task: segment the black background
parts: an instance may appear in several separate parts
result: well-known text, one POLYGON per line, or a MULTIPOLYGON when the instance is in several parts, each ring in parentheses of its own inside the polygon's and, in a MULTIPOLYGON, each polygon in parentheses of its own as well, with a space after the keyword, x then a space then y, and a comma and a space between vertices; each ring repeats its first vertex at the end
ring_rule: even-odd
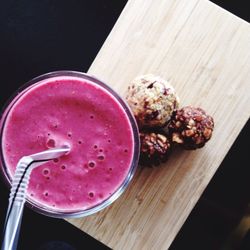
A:
MULTIPOLYGON (((0 102, 1 108, 11 94, 24 83, 34 77, 44 73, 56 70, 76 70, 86 72, 113 26, 126 3, 126 0, 108 0, 96 1, 77 0, 65 1, 52 0, 34 1, 29 0, 17 1, 1 1, 0 14, 0 66, 1 80, 0 89, 1 97, 0 102)), ((249 199, 249 192, 250 188, 249 181, 250 174, 248 160, 248 147, 243 147, 249 138, 249 122, 248 122, 192 212, 173 243, 170 249, 221 249, 224 245, 231 249, 249 249, 249 233, 238 242, 230 245, 231 236, 246 210, 249 199)), ((62 220, 48 218, 35 213, 29 209, 25 209, 19 243, 19 249, 23 250, 42 249, 108 249, 104 245, 62 220), (39 233, 43 228, 43 234, 39 233)), ((246 1, 235 1, 215 2, 232 12, 248 21, 250 17, 246 1)), ((0 182, 0 228, 2 228, 6 210, 8 195, 8 189, 0 182)))

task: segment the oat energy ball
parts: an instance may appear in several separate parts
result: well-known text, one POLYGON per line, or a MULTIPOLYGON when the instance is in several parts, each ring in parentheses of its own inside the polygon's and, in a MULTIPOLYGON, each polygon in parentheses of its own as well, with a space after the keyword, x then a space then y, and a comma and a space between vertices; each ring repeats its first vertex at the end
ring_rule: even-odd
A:
POLYGON ((174 112, 170 123, 169 124, 169 133, 170 131, 172 141, 182 146, 186 149, 195 149, 203 147, 207 141, 211 138, 214 126, 214 122, 212 117, 207 114, 203 109, 190 106, 186 106, 174 112))
POLYGON ((150 166, 154 165, 158 165, 162 162, 166 161, 170 152, 171 146, 170 141, 165 134, 156 132, 141 132, 140 135, 141 147, 140 160, 140 164, 144 166, 146 165, 150 166))
POLYGON ((170 119, 173 112, 178 107, 179 103, 179 99, 176 94, 174 89, 166 80, 154 75, 151 74, 138 77, 133 80, 128 88, 126 99, 129 105, 133 112, 138 124, 139 128, 146 127, 161 127, 165 125, 170 119))

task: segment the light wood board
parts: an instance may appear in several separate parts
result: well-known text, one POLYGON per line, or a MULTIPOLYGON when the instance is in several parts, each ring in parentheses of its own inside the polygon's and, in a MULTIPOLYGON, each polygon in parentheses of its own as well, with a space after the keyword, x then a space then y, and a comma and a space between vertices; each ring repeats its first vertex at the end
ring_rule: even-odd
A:
POLYGON ((202 149, 195 151, 175 151, 168 162, 158 168, 138 170, 131 184, 124 194, 112 205, 101 212, 84 218, 68 220, 73 224, 102 242, 114 249, 168 249, 171 243, 214 174, 250 115, 250 25, 246 22, 208 1, 200 0, 129 0, 123 12, 89 70, 89 73, 94 75, 110 84, 118 92, 123 96, 129 82, 135 77, 141 74, 153 73, 169 80, 176 89, 181 99, 181 106, 190 104, 202 107, 215 118, 215 129, 211 141, 202 149))

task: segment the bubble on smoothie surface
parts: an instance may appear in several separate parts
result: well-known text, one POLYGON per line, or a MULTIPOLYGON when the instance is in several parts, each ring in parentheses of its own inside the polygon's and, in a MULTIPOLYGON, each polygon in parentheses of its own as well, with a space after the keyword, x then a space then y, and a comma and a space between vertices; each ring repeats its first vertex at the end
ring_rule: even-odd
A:
POLYGON ((61 168, 62 170, 66 170, 66 165, 62 165, 61 168))
POLYGON ((94 196, 94 192, 89 192, 88 195, 90 198, 94 198, 95 194, 94 196))
POLYGON ((48 168, 44 168, 42 172, 44 176, 46 176, 50 174, 50 170, 48 168))
POLYGON ((98 160, 103 161, 105 158, 105 156, 103 155, 98 155, 97 158, 98 160))
POLYGON ((54 148, 56 144, 55 140, 51 138, 47 140, 46 145, 48 148, 54 148))
POLYGON ((53 159, 54 164, 55 163, 58 163, 60 161, 58 160, 60 159, 57 158, 53 159))
POLYGON ((93 161, 90 161, 89 160, 88 165, 90 168, 94 168, 96 165, 97 164, 93 161))

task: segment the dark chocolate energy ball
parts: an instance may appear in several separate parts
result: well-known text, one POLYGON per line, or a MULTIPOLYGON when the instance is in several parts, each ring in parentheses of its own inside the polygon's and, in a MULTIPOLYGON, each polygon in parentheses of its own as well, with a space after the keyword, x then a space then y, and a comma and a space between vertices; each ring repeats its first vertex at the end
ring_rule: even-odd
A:
POLYGON ((214 122, 212 117, 207 114, 203 109, 190 106, 186 106, 174 112, 170 123, 169 124, 169 133, 170 131, 172 141, 180 145, 186 149, 195 149, 203 147, 207 141, 211 138, 214 126, 214 122))
POLYGON ((165 134, 156 132, 141 132, 140 135, 141 147, 140 160, 140 164, 146 166, 158 165, 162 162, 166 161, 170 151, 171 146, 170 141, 165 134))

